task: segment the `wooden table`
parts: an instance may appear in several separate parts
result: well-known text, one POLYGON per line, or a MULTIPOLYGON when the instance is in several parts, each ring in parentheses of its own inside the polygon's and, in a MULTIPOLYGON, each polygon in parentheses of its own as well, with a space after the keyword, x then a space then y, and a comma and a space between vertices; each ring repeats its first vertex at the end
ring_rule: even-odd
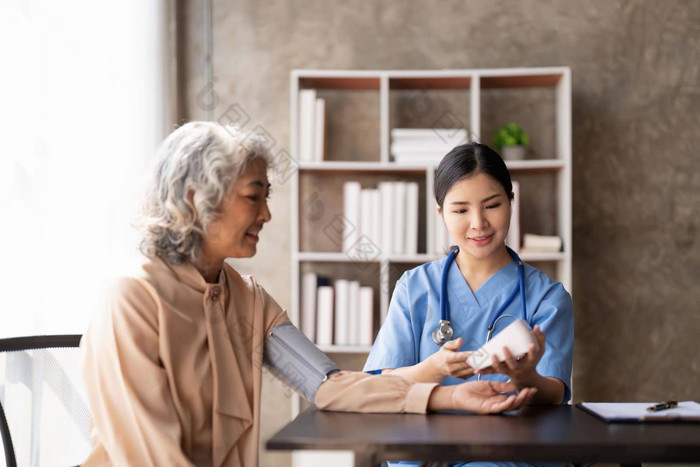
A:
POLYGON ((643 462, 700 462, 700 423, 625 423, 607 424, 592 415, 572 406, 556 406, 536 407, 532 406, 510 413, 498 415, 481 415, 446 413, 436 413, 425 415, 403 414, 369 414, 325 412, 313 407, 300 414, 267 442, 267 450, 336 450, 355 451, 355 466, 379 466, 383 460, 462 461, 486 460, 493 461, 518 461, 613 462, 624 464, 637 464, 643 462))

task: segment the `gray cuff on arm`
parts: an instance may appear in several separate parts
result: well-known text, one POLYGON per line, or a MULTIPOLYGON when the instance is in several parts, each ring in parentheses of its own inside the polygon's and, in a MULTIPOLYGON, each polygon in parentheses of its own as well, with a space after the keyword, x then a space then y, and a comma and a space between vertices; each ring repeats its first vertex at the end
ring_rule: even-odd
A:
POLYGON ((339 366, 320 350, 300 331, 290 323, 285 323, 275 327, 270 333, 264 349, 264 360, 267 365, 299 392, 308 400, 313 402, 318 389, 331 373, 339 371, 339 366))

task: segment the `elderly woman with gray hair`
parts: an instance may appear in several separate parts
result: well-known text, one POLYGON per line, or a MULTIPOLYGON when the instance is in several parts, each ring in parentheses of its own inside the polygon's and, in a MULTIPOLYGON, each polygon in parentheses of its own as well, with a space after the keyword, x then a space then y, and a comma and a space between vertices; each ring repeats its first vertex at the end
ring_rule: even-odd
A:
POLYGON ((272 218, 267 203, 270 191, 267 173, 273 163, 259 136, 214 123, 194 122, 181 126, 166 139, 160 150, 152 186, 146 198, 142 227, 144 261, 131 275, 113 280, 102 307, 82 340, 85 352, 84 377, 90 404, 94 447, 86 465, 196 465, 257 466, 260 417, 262 363, 281 369, 271 348, 274 335, 291 337, 294 348, 325 368, 323 378, 302 392, 322 409, 367 412, 415 412, 449 409, 491 413, 518 408, 531 399, 535 389, 523 389, 517 396, 502 394, 516 389, 508 383, 474 382, 444 388, 431 383, 412 383, 398 376, 340 371, 290 324, 287 314, 253 277, 239 275, 224 259, 254 257, 262 228, 272 218))

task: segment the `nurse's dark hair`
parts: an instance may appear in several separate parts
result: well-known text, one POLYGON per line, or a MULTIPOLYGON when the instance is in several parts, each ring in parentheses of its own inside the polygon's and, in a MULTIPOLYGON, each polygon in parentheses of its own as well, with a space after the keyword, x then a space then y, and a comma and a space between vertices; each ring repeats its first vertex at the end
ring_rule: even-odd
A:
POLYGON ((461 180, 467 179, 481 173, 488 175, 502 185, 509 199, 513 199, 512 184, 510 174, 503 160, 499 154, 487 145, 472 142, 455 147, 442 159, 435 173, 434 182, 434 193, 438 206, 442 209, 446 195, 455 183, 461 180))

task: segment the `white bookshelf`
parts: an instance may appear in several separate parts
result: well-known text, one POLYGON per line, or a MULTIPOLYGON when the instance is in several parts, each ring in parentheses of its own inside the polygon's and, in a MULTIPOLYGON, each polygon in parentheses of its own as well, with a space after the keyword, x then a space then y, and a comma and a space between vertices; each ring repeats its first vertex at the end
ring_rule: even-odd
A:
MULTIPOLYGON (((376 139, 376 151, 371 154, 342 154, 327 152, 328 160, 316 162, 300 162, 298 170, 291 179, 291 318, 298 326, 300 321, 301 277, 303 272, 317 269, 332 273, 333 279, 342 279, 359 264, 342 251, 342 246, 330 247, 323 236, 323 224, 311 224, 304 216, 304 204, 315 189, 323 206, 336 212, 342 207, 343 182, 356 179, 371 186, 381 180, 411 180, 419 183, 420 206, 419 229, 419 253, 412 255, 389 255, 381 252, 367 264, 368 274, 353 273, 367 284, 372 285, 375 293, 375 336, 382 316, 387 310, 394 283, 402 271, 442 256, 433 249, 437 218, 433 193, 434 167, 419 164, 402 165, 393 161, 390 155, 390 137, 393 123, 398 117, 391 112, 397 106, 395 94, 449 91, 458 97, 456 111, 468 121, 470 135, 481 135, 485 107, 482 101, 494 91, 521 92, 530 89, 537 89, 551 95, 551 122, 546 129, 554 135, 550 153, 537 154, 535 158, 506 162, 514 180, 535 176, 538 182, 527 185, 529 199, 536 199, 540 186, 545 186, 552 201, 549 216, 552 231, 531 233, 555 234, 562 238, 563 251, 555 253, 523 253, 521 259, 542 267, 571 292, 572 281, 571 90, 571 76, 569 67, 454 70, 295 70, 291 72, 290 89, 291 153, 295 160, 299 161, 299 90, 314 89, 320 94, 342 97, 338 101, 346 104, 353 99, 342 99, 344 92, 380 107, 369 112, 373 119, 372 130, 366 137, 376 139)), ((370 350, 365 346, 330 346, 320 347, 330 354, 364 354, 370 350)), ((337 121, 328 131, 345 131, 345 127, 337 121)), ((472 139, 491 145, 491 134, 484 138, 476 136, 472 139)), ((327 121, 334 110, 332 102, 326 108, 327 121)), ((299 398, 294 398, 293 414, 299 411, 299 398)), ((531 140, 539 136, 531 133, 531 140)))

